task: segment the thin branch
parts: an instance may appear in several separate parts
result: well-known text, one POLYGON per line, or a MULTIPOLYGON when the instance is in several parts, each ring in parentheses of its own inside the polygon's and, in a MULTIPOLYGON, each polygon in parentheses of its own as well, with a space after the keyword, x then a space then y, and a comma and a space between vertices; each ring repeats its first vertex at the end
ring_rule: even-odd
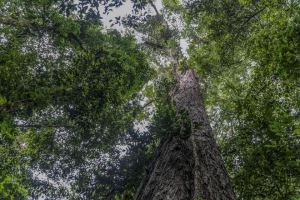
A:
POLYGON ((149 41, 145 41, 144 44, 149 46, 153 48, 162 49, 166 48, 162 45, 161 44, 149 41))
POLYGON ((151 100, 149 101, 142 106, 141 108, 143 109, 148 106, 154 102, 155 101, 151 100))
POLYGON ((152 0, 149 0, 149 4, 151 5, 155 12, 157 16, 160 16, 160 14, 156 6, 153 2, 152 0))
POLYGON ((256 12, 252 14, 251 15, 246 17, 246 19, 242 24, 239 29, 240 30, 242 30, 246 25, 248 23, 255 17, 262 12, 268 7, 266 6, 256 12))

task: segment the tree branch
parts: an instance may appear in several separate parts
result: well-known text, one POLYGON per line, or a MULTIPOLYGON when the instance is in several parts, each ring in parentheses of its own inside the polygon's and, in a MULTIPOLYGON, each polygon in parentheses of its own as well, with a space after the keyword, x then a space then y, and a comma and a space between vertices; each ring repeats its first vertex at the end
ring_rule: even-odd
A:
POLYGON ((75 126, 67 125, 51 124, 14 124, 15 127, 20 128, 72 128, 75 126))
POLYGON ((149 0, 149 3, 154 10, 157 16, 160 16, 160 14, 156 6, 153 2, 152 0, 149 0))

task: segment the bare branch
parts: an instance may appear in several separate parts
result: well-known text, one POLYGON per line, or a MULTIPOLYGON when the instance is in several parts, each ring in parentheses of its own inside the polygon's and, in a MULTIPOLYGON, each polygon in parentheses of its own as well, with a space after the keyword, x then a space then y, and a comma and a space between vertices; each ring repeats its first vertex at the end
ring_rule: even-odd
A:
POLYGON ((153 2, 152 0, 149 0, 149 4, 151 5, 155 12, 157 16, 160 16, 161 15, 158 10, 156 6, 153 2))

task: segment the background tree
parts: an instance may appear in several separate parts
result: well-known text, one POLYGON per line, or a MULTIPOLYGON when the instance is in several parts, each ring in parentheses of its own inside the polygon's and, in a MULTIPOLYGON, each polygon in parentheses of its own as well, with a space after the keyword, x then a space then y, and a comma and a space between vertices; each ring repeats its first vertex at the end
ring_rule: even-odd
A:
POLYGON ((228 168, 233 178, 233 183, 240 199, 291 199, 299 197, 299 181, 295 179, 299 174, 297 157, 299 157, 299 97, 299 80, 298 76, 299 70, 299 60, 297 56, 299 50, 299 41, 297 36, 299 21, 299 2, 295 1, 195 1, 186 6, 190 8, 185 18, 194 26, 187 26, 188 32, 192 36, 191 61, 202 67, 200 73, 207 77, 207 101, 211 112, 211 118, 222 145, 223 155, 228 168))
MULTIPOLYGON (((19 188, 20 193, 36 198, 45 195, 51 198, 59 198, 70 195, 68 198, 77 198, 78 194, 83 195, 87 198, 95 198, 102 195, 94 193, 92 182, 95 178, 95 174, 102 173, 103 167, 98 163, 105 160, 104 154, 114 147, 118 142, 118 136, 128 131, 132 125, 133 118, 139 111, 138 97, 137 93, 153 74, 153 70, 149 68, 145 55, 138 50, 133 37, 129 36, 122 37, 115 31, 103 33, 100 23, 92 20, 79 18, 72 13, 67 16, 58 9, 62 1, 1 1, 1 47, 0 69, 1 119, 1 155, 5 156, 4 162, 1 162, 1 198, 10 198, 6 195, 15 195, 15 187, 19 188), (66 189, 66 184, 71 184, 70 189, 66 189), (55 186, 55 181, 61 184, 55 186), (19 183, 24 186, 18 187, 19 183)), ((10 197, 14 199, 19 197, 10 197)))

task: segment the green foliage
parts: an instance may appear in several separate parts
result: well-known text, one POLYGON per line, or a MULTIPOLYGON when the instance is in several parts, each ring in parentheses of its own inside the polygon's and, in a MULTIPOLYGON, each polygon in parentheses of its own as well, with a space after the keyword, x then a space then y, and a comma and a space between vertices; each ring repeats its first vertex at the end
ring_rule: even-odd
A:
POLYGON ((167 137, 177 136, 184 137, 188 137, 191 132, 191 122, 187 112, 183 111, 179 113, 176 109, 175 103, 173 99, 174 92, 176 89, 176 83, 174 79, 164 75, 154 83, 155 93, 153 99, 155 102, 155 107, 156 111, 151 121, 151 127, 150 131, 159 139, 167 137))
POLYGON ((299 93, 294 84, 284 85, 277 80, 264 73, 265 74, 253 74, 249 78, 245 78, 243 84, 233 84, 227 81, 219 90, 223 91, 209 100, 215 99, 210 104, 214 109, 211 118, 215 125, 215 129, 220 136, 220 142, 227 167, 233 178, 233 182, 239 196, 248 199, 278 199, 285 198, 290 199, 298 195, 297 189, 299 186, 299 182, 296 178, 299 173, 299 163, 297 160, 300 154, 298 146, 299 137, 295 132, 298 126, 299 116, 296 109, 299 104, 297 97, 299 93))
POLYGON ((157 109, 155 114, 153 118, 153 126, 152 131, 159 137, 167 137, 175 134, 178 133, 178 124, 176 121, 176 115, 177 115, 175 106, 171 99, 170 94, 175 87, 175 83, 174 80, 168 78, 163 76, 160 80, 156 81, 155 85, 156 91, 154 99, 155 101, 155 108, 157 109))
POLYGON ((116 31, 110 31, 104 32, 99 24, 94 21, 80 19, 72 15, 65 16, 58 8, 61 1, 52 0, 34 1, 29 0, 23 1, 0 1, 0 55, 0 115, 1 121, 0 150, 2 159, 0 164, 1 170, 0 176, 1 194, 6 195, 40 196, 45 194, 52 198, 60 198, 65 195, 75 196, 79 194, 84 195, 88 198, 96 190, 82 185, 89 182, 95 177, 95 173, 103 173, 100 166, 96 167, 90 171, 85 171, 84 166, 97 159, 103 154, 113 150, 121 135, 127 134, 128 130, 133 126, 133 115, 140 112, 139 99, 137 93, 154 74, 152 69, 148 65, 146 55, 139 50, 133 37, 129 35, 122 36, 116 31), (41 173, 53 180, 63 179, 72 182, 71 192, 66 192, 66 188, 56 188, 36 178, 36 173, 41 173), (79 177, 73 177, 76 171, 80 172, 79 177), (28 194, 24 188, 29 188, 28 194))
POLYGON ((0 198, 2 199, 13 200, 18 199, 22 200, 23 199, 25 200, 28 194, 26 189, 21 185, 20 184, 16 178, 11 178, 13 177, 6 176, 0 183, 0 198))
POLYGON ((264 24, 263 26, 258 24, 253 25, 253 28, 257 30, 256 34, 253 34, 249 41, 250 48, 250 55, 251 53, 256 61, 262 66, 268 67, 270 71, 271 70, 277 70, 280 77, 285 78, 291 77, 298 79, 300 71, 300 58, 299 60, 300 43, 298 35, 300 28, 300 15, 299 13, 300 9, 300 5, 296 3, 291 3, 281 8, 282 4, 269 6, 265 12, 261 14, 260 19, 260 23, 264 24))
POLYGON ((181 2, 178 0, 163 0, 162 2, 165 8, 174 12, 178 11, 182 6, 181 7, 181 2))
POLYGON ((20 132, 14 130, 8 122, 3 121, 0 125, 0 153, 1 157, 0 168, 0 199, 26 199, 28 192, 22 183, 22 174, 19 172, 22 167, 22 162, 26 162, 22 156, 23 152, 22 143, 19 139, 20 132))

